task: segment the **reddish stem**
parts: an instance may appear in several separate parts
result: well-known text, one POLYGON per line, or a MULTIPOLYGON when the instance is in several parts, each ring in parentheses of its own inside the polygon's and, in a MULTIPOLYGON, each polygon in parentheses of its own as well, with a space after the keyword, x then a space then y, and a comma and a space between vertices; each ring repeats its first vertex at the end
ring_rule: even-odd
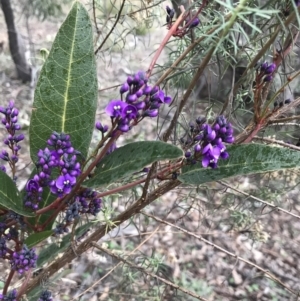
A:
POLYGON ((5 285, 3 289, 3 295, 6 295, 11 281, 14 275, 15 271, 16 270, 11 269, 9 274, 6 280, 5 285))
POLYGON ((154 56, 152 60, 149 68, 146 74, 147 74, 148 79, 150 77, 154 67, 162 51, 169 40, 176 32, 179 26, 183 20, 184 11, 185 11, 183 6, 180 6, 180 8, 182 12, 181 14, 176 21, 171 27, 167 34, 164 38, 154 56))

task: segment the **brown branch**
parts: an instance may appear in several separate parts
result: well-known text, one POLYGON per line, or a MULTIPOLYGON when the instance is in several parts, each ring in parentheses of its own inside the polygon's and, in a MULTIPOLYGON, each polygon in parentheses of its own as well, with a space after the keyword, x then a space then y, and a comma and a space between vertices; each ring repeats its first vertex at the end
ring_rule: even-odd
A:
MULTIPOLYGON (((92 243, 97 241, 107 234, 107 224, 101 226, 84 241, 80 244, 76 250, 76 255, 71 247, 62 255, 62 257, 57 259, 44 269, 43 273, 31 280, 29 284, 25 293, 27 293, 37 286, 38 286, 42 279, 44 274, 50 277, 60 269, 70 262, 78 256, 82 254, 92 247, 92 243)), ((114 229, 125 221, 137 214, 144 208, 152 202, 167 192, 173 189, 181 184, 181 182, 177 180, 172 180, 163 184, 157 188, 147 196, 144 200, 141 198, 138 200, 131 206, 112 220, 110 230, 114 229)))

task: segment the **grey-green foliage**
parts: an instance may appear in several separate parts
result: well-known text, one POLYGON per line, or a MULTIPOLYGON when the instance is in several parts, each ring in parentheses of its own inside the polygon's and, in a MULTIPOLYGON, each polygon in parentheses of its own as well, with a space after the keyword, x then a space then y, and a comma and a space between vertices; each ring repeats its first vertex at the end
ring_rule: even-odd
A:
POLYGON ((63 9, 64 5, 73 3, 72 2, 72 0, 23 0, 19 1, 16 1, 23 6, 23 11, 29 16, 34 16, 38 18, 39 20, 43 21, 48 18, 54 17, 55 18, 59 17, 63 15, 63 9))

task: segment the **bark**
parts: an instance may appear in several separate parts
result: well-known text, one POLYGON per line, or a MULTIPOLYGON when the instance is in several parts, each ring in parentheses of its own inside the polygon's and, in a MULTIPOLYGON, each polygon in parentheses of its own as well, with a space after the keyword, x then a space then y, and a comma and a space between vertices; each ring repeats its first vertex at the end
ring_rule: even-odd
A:
POLYGON ((21 50, 20 43, 18 38, 18 34, 15 27, 13 11, 11 5, 10 0, 0 0, 0 5, 2 9, 7 27, 9 42, 9 46, 12 58, 15 64, 18 78, 24 82, 31 81, 31 74, 30 69, 26 63, 24 55, 21 50))

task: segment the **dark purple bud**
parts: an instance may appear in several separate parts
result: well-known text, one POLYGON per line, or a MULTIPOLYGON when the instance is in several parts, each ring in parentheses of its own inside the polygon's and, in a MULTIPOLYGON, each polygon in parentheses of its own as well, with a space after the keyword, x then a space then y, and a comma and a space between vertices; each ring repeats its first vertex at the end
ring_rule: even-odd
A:
POLYGON ((170 104, 172 102, 172 98, 169 96, 165 96, 164 99, 164 103, 166 104, 170 104))
POLYGON ((264 78, 264 82, 269 82, 273 79, 272 75, 266 75, 264 78))
POLYGON ((139 110, 144 109, 146 105, 144 101, 140 101, 142 102, 135 103, 134 105, 138 111, 139 110))
POLYGON ((276 67, 276 65, 277 64, 273 63, 271 64, 265 69, 264 73, 267 74, 271 74, 275 71, 276 67))
POLYGON ((128 76, 127 81, 128 85, 132 85, 133 84, 133 80, 132 76, 128 76))
POLYGON ((121 121, 118 125, 117 129, 123 132, 128 132, 130 130, 130 126, 129 126, 128 122, 124 121, 126 120, 121 120, 121 121))
POLYGON ((268 67, 268 63, 266 62, 265 62, 261 64, 260 69, 261 72, 265 72, 266 68, 268 67))
POLYGON ((291 99, 287 99, 283 102, 286 104, 290 104, 291 103, 291 99))
POLYGON ((146 110, 143 114, 144 117, 157 117, 158 115, 158 110, 156 109, 152 109, 154 110, 146 110))
POLYGON ((15 108, 12 110, 11 117, 15 117, 18 116, 19 112, 18 109, 15 108))
POLYGON ((158 86, 154 86, 156 87, 153 87, 150 93, 150 95, 154 95, 155 94, 159 91, 159 87, 158 86))
POLYGON ((135 102, 137 99, 138 98, 136 94, 128 94, 126 97, 126 102, 131 103, 135 102))
POLYGON ((144 90, 139 89, 135 94, 137 97, 138 98, 142 96, 144 92, 142 91, 144 90))
POLYGON ((169 16, 172 10, 167 4, 166 9, 167 13, 169 16))
POLYGON ((147 85, 148 86, 145 86, 143 90, 145 96, 146 95, 150 95, 151 91, 152 91, 152 87, 147 85))
POLYGON ((189 28, 193 28, 198 26, 200 22, 200 21, 198 17, 197 17, 193 19, 191 25, 190 23, 189 28))
POLYGON ((185 153, 185 157, 187 158, 191 157, 191 153, 192 152, 188 151, 186 152, 185 153))
POLYGON ((197 154, 198 153, 201 151, 201 147, 198 143, 196 146, 195 144, 194 150, 197 154))
POLYGON ((204 117, 199 117, 196 119, 196 123, 199 125, 204 124, 202 123, 206 122, 206 118, 204 117))
POLYGON ((97 123, 96 121, 95 127, 100 131, 103 133, 107 132, 108 128, 108 126, 106 125, 103 126, 99 121, 97 123))
POLYGON ((129 85, 126 81, 121 87, 120 89, 120 93, 122 94, 129 91, 129 85))
POLYGON ((24 140, 25 137, 24 134, 20 134, 19 136, 15 137, 15 140, 17 143, 23 140, 24 140))
POLYGON ((194 138, 194 141, 201 141, 203 138, 203 134, 199 134, 200 135, 196 135, 194 138))

